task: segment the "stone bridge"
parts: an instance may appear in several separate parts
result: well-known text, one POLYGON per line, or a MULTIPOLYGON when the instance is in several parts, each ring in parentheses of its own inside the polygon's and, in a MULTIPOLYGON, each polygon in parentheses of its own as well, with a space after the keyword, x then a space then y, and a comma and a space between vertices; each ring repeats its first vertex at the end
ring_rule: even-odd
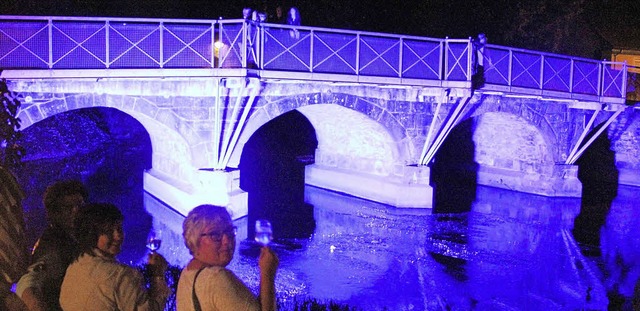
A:
MULTIPOLYGON (((237 168, 244 144, 259 127, 294 108, 306 116, 315 129, 318 141, 314 164, 307 166, 306 183, 401 207, 431 207, 430 174, 428 166, 420 164, 425 149, 432 145, 458 107, 460 114, 454 125, 470 120, 475 124, 473 135, 479 183, 549 196, 580 196, 581 187, 576 177, 577 166, 566 163, 587 125, 605 123, 624 110, 625 106, 556 101, 477 91, 473 95, 462 89, 418 88, 393 88, 384 86, 302 81, 264 81, 254 78, 105 78, 101 79, 74 79, 10 80, 10 87, 24 99, 20 115, 24 128, 59 113, 82 108, 109 107, 123 111, 140 122, 150 134, 153 150, 152 169, 146 174, 145 189, 183 212, 198 202, 205 202, 243 206, 244 192, 239 189, 237 168), (599 110, 601 115, 589 122, 599 110)), ((632 121, 635 129, 635 112, 623 114, 632 121)))
MULTIPOLYGON (((317 62, 310 72, 300 71, 289 62, 276 58, 285 55, 301 58, 293 52, 298 44, 276 36, 291 33, 286 26, 261 27, 238 22, 241 48, 221 30, 213 32, 218 21, 210 21, 209 48, 214 49, 214 32, 228 39, 226 52, 217 51, 208 64, 212 68, 174 68, 166 65, 172 60, 161 60, 159 68, 116 68, 113 57, 99 66, 68 65, 57 68, 66 55, 84 51, 95 56, 83 41, 69 34, 77 46, 68 53, 56 52, 40 57, 32 64, 10 57, 24 48, 37 57, 38 49, 26 48, 29 41, 10 31, 24 21, 5 16, 5 23, 0 23, 0 42, 12 42, 17 47, 0 52, 0 63, 11 90, 18 94, 23 104, 19 115, 24 128, 59 113, 84 108, 107 107, 123 111, 142 124, 150 135, 153 151, 151 169, 145 173, 145 189, 185 215, 195 205, 205 202, 232 206, 235 218, 247 214, 247 195, 240 187, 238 168, 245 144, 260 127, 292 110, 299 110, 314 128, 318 143, 311 165, 306 166, 305 183, 400 207, 432 207, 433 192, 430 167, 438 158, 439 147, 461 137, 472 142, 473 162, 479 184, 556 197, 577 197, 582 193, 575 162, 598 136, 611 136, 622 183, 638 185, 638 117, 635 109, 624 102, 625 76, 619 77, 618 65, 539 53, 531 60, 524 56, 534 53, 495 46, 493 51, 495 67, 487 71, 485 87, 477 88, 471 86, 471 42, 465 40, 449 45, 444 40, 433 46, 440 47, 435 67, 430 65, 430 49, 415 62, 436 73, 436 78, 412 76, 403 64, 410 57, 400 52, 399 76, 393 77, 380 70, 376 75, 366 74, 362 59, 366 53, 359 47, 368 44, 366 36, 386 42, 388 35, 354 34, 358 42, 354 75, 344 74, 333 65, 333 72, 323 73, 317 62), (267 45, 277 40, 284 51, 269 61, 267 45), (238 58, 235 66, 225 65, 235 54, 238 58), (611 91, 606 85, 616 85, 619 92, 611 91), (518 76, 534 80, 531 85, 518 76), (518 62, 523 70, 516 72, 518 62), (271 68, 275 63, 284 68, 271 68)), ((301 27, 301 36, 316 42, 338 34, 326 30, 301 27)), ((412 51, 433 45, 409 45, 410 38, 391 38, 412 51)), ((350 64, 349 56, 340 54, 348 45, 333 48, 330 57, 340 56, 341 62, 350 64)), ((367 64, 390 63, 385 52, 380 52, 367 64)), ((83 25, 95 32, 105 21, 83 20, 83 25)), ((130 50, 141 50, 143 40, 130 40, 130 50)), ((107 19, 105 27, 118 27, 124 21, 107 19)), ((158 26, 167 32, 171 29, 166 21, 158 26)), ((43 29, 55 27, 49 19, 43 29)), ((75 21, 62 20, 60 24, 67 26, 75 21)), ((346 41, 343 31, 336 42, 346 41)))

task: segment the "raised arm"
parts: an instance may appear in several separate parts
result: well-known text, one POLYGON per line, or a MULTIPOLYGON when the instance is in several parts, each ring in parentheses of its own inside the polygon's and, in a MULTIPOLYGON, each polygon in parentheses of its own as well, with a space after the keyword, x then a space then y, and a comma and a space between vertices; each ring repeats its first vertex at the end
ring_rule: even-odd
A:
POLYGON ((260 294, 259 298, 262 311, 276 311, 275 283, 275 279, 277 268, 279 264, 279 259, 273 250, 266 246, 262 247, 259 259, 260 275, 260 294))

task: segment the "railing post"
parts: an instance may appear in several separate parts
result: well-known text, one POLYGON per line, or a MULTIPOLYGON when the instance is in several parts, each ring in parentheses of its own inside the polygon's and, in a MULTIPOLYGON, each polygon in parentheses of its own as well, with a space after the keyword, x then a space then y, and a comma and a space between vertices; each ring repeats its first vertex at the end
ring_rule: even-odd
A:
POLYGON ((621 93, 621 98, 625 99, 626 100, 627 85, 628 79, 628 72, 627 63, 626 60, 623 64, 622 84, 621 93))
POLYGON ((513 60, 513 50, 509 49, 508 69, 508 86, 511 87, 512 85, 512 78, 513 60))
POLYGON ((313 73, 314 67, 313 63, 314 47, 314 38, 315 34, 313 28, 310 32, 310 51, 309 68, 311 73, 313 73))
POLYGON ((109 42, 110 36, 110 22, 107 20, 105 23, 105 65, 108 70, 110 67, 110 46, 109 42))
POLYGON ((571 66, 570 70, 569 85, 569 93, 571 93, 573 92, 573 88, 574 70, 574 60, 573 57, 570 61, 571 66))
POLYGON ((264 54, 265 46, 266 38, 265 40, 266 34, 266 28, 264 27, 262 27, 261 34, 261 44, 258 52, 260 60, 259 61, 259 69, 264 69, 264 54))
POLYGON ((242 26, 242 41, 241 50, 242 54, 241 67, 246 69, 247 65, 247 47, 248 31, 248 27, 249 23, 245 20, 244 20, 242 26))
POLYGON ((403 49, 404 45, 403 38, 400 38, 399 59, 398 77, 401 78, 402 78, 402 74, 403 66, 402 68, 403 54, 403 49))
POLYGON ((445 46, 444 65, 444 75, 443 80, 448 80, 449 73, 448 60, 449 50, 449 46, 448 37, 445 37, 444 42, 445 46))
POLYGON ((52 36, 53 31, 52 18, 48 18, 48 68, 52 70, 53 64, 53 34, 52 36))
POLYGON ((360 33, 357 33, 356 38, 357 36, 356 51, 356 68, 355 66, 356 71, 356 75, 360 75, 360 48, 361 50, 360 44, 361 37, 360 39, 360 33))
POLYGON ((215 21, 211 23, 211 46, 209 47, 211 52, 210 63, 211 68, 215 68, 216 50, 215 32, 216 28, 215 26, 217 23, 217 21, 215 21))
POLYGON ((544 55, 541 55, 540 61, 541 60, 540 70, 540 74, 539 89, 542 90, 544 89, 543 84, 544 86, 544 65, 545 59, 544 55))
POLYGON ((443 60, 445 55, 443 54, 444 50, 444 42, 445 41, 441 40, 439 42, 439 51, 438 68, 439 66, 438 79, 440 80, 444 80, 443 60))
POLYGON ((603 73, 604 67, 602 62, 599 62, 598 64, 599 68, 598 73, 598 81, 597 96, 602 96, 603 94, 604 83, 603 80, 603 73))
POLYGON ((164 62, 163 45, 163 41, 164 23, 162 22, 160 22, 159 27, 159 32, 160 36, 159 39, 159 48, 160 48, 159 52, 160 64, 160 68, 164 68, 164 62))
MULTIPOLYGON (((473 49, 473 45, 472 38, 470 37, 468 38, 467 55, 467 68, 466 77, 467 81, 471 81, 473 73, 474 68, 471 68, 476 64, 472 64, 474 55, 472 54, 474 53, 478 53, 473 49)), ((476 63, 480 60, 476 59, 476 63)), ((476 58, 479 55, 475 55, 476 58)))

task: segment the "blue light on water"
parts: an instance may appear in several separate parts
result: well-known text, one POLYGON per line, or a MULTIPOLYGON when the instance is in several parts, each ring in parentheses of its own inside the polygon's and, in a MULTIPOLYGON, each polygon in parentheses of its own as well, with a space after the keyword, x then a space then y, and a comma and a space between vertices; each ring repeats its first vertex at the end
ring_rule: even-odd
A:
MULTIPOLYGON (((431 210, 402 210, 306 186, 306 197, 315 208, 316 230, 310 239, 294 240, 302 247, 294 249, 282 244, 273 244, 281 260, 277 281, 277 289, 281 299, 290 300, 307 297, 344 303, 367 310, 436 310, 450 308, 460 310, 480 309, 503 310, 518 309, 543 310, 606 309, 608 281, 630 289, 638 278, 638 249, 638 239, 624 231, 638 225, 639 217, 623 216, 633 212, 630 203, 640 190, 633 188, 622 188, 613 206, 608 227, 603 229, 603 255, 621 257, 632 273, 624 276, 618 274, 606 279, 598 267, 598 259, 583 257, 571 235, 572 219, 579 213, 580 199, 555 199, 479 186, 477 199, 471 212, 462 214, 431 214, 431 210), (615 233, 615 240, 609 240, 607 232, 615 233)), ((258 289, 257 253, 253 242, 243 241, 242 231, 246 235, 246 219, 240 219, 237 224, 241 230, 234 260, 230 266, 251 288, 258 289)), ((183 244, 180 232, 173 232, 169 237, 164 233, 161 252, 174 264, 184 265, 190 257, 183 244)), ((157 210, 153 226, 173 227, 182 217, 169 213, 160 217, 162 206, 146 197, 147 210, 157 210)))

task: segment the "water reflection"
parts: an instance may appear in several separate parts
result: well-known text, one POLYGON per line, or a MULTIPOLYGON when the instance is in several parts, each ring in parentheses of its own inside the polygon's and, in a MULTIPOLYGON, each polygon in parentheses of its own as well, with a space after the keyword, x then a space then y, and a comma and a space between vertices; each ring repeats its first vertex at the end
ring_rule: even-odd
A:
MULTIPOLYGON (((348 304, 366 310, 509 310, 513 309, 546 310, 606 309, 609 298, 624 300, 631 296, 640 274, 640 236, 636 231, 640 226, 640 212, 635 201, 640 195, 640 188, 617 186, 604 189, 590 186, 586 181, 601 180, 602 174, 582 171, 585 199, 550 198, 479 186, 467 193, 455 187, 446 190, 447 182, 441 184, 437 199, 442 202, 452 190, 463 196, 447 210, 398 209, 310 187, 304 189, 304 205, 313 207, 313 217, 306 217, 312 235, 275 246, 282 262, 276 283, 279 296, 287 301, 306 296, 348 304), (602 255, 580 251, 573 234, 583 243, 578 233, 596 234, 602 255), (583 222, 584 217, 597 220, 583 222)), ((45 222, 40 198, 46 185, 58 179, 77 178, 86 182, 91 194, 90 200, 116 203, 124 212, 126 239, 120 261, 134 264, 141 263, 146 255, 145 240, 150 230, 163 231, 163 244, 160 251, 172 264, 183 266, 190 257, 181 237, 183 217, 148 194, 142 195, 142 171, 150 167, 151 146, 148 136, 139 125, 103 124, 103 120, 117 120, 101 114, 122 114, 108 109, 98 109, 86 114, 69 114, 63 123, 54 118, 39 124, 42 133, 25 133, 25 137, 33 137, 25 145, 31 154, 19 177, 28 197, 25 201, 25 214, 30 227, 30 240, 35 240, 45 222), (81 150, 63 147, 74 143, 48 143, 53 129, 62 140, 76 128, 88 128, 82 133, 92 138, 80 140, 89 146, 81 150), (100 129, 107 129, 111 136, 124 138, 115 144, 100 129), (102 126, 79 126, 90 121, 102 126), (49 147, 61 145, 62 151, 49 147)), ((258 288, 257 254, 254 244, 242 239, 247 236, 247 217, 235 224, 240 228, 237 251, 230 266, 250 287, 258 288)), ((607 164, 610 172, 613 158, 610 152, 610 142, 603 142, 604 154, 584 164, 607 164)), ((464 186, 474 179, 468 166, 457 185, 464 186)), ((473 165, 472 158, 464 157, 455 165, 473 165)), ((294 236, 280 228, 273 235, 294 236)), ((459 135, 468 137, 468 129, 462 126, 459 135)), ((468 145, 466 155, 471 154, 472 145, 468 145)), ((447 170, 441 170, 441 177, 446 178, 447 170)), ((624 301, 616 301, 617 306, 624 307, 624 301)), ((269 212, 278 213, 280 209, 273 207, 269 212)), ((35 131, 39 127, 33 126, 26 131, 35 131)), ((289 202, 303 200, 297 196, 289 202)), ((618 180, 612 174, 608 180, 618 180)))
MULTIPOLYGON (((547 310, 607 309, 606 279, 620 284, 623 294, 630 296, 640 273, 640 242, 633 232, 640 221, 634 214, 632 201, 640 192, 637 188, 623 187, 613 204, 603 232, 602 243, 605 264, 619 266, 605 277, 598 268, 599 260, 583 256, 571 234, 573 220, 580 211, 580 199, 544 197, 479 186, 477 192, 477 199, 469 213, 447 214, 432 214, 430 210, 398 209, 311 187, 305 188, 305 200, 315 206, 316 231, 311 238, 294 240, 303 248, 292 249, 283 245, 275 246, 281 259, 281 267, 277 280, 277 288, 282 298, 289 300, 309 296, 323 300, 332 300, 369 310, 431 310, 455 309, 460 310, 508 310, 512 309, 547 310)), ((154 225, 173 232, 173 238, 164 237, 162 253, 174 264, 184 264, 189 257, 180 235, 179 224, 182 219, 147 195, 145 199, 146 208, 154 218, 154 225)), ((258 287, 255 245, 247 241, 240 241, 231 267, 249 286, 258 287)), ((246 219, 241 219, 237 225, 244 230, 240 235, 246 236, 246 219)))

